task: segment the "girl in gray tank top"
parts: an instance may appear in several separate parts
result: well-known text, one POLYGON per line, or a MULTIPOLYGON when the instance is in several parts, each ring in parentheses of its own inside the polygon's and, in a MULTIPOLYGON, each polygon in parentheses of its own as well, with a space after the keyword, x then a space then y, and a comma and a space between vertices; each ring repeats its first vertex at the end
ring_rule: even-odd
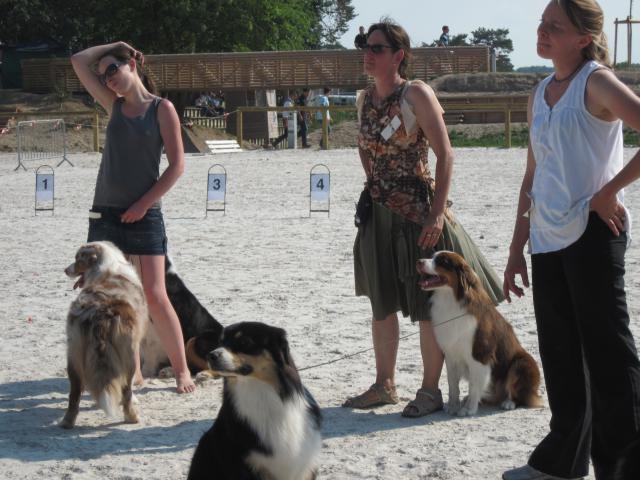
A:
MULTIPOLYGON (((153 85, 142 71, 144 60, 142 54, 123 42, 91 47, 72 56, 71 61, 77 75, 85 88, 110 114, 104 150, 97 179, 93 204, 89 222, 89 241, 109 240, 119 247, 136 267, 141 278, 152 319, 175 374, 178 394, 192 392, 195 388, 187 365, 183 337, 178 317, 167 296, 165 282, 166 235, 160 206, 162 196, 168 192, 182 174, 184 167, 184 158, 179 119, 172 104, 154 95, 153 85), (159 167, 163 145, 166 151, 169 167, 160 175, 159 167)), ((140 384, 144 381, 137 352, 134 383, 140 384)), ((144 375, 157 374, 146 362, 144 375)))

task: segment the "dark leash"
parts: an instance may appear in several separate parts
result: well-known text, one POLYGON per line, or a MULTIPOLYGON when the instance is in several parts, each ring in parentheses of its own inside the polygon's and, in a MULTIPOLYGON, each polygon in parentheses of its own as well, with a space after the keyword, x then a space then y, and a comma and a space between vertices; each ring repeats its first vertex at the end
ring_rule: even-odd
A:
MULTIPOLYGON (((297 370, 302 371, 319 367, 331 364, 353 357, 373 350, 373 346, 353 353, 342 356, 332 360, 304 367, 297 370)), ((434 326, 434 328, 438 327, 460 318, 470 314, 466 311, 465 313, 449 319, 434 326)), ((419 331, 399 337, 398 341, 405 339, 420 333, 419 331)), ((392 343, 390 340, 387 344, 392 343)))

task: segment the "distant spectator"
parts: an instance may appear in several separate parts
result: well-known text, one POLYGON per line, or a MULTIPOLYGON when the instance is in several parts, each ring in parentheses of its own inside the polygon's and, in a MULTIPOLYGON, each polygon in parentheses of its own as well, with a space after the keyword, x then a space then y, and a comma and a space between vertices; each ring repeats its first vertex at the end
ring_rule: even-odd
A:
MULTIPOLYGON (((307 139, 307 131, 308 127, 307 123, 308 119, 308 111, 298 111, 298 119, 299 127, 298 136, 301 136, 302 142, 302 148, 310 148, 307 139)), ((307 100, 310 92, 308 86, 302 89, 302 94, 298 97, 296 101, 296 105, 301 106, 307 106, 307 100)))
POLYGON ((354 41, 354 45, 357 49, 361 49, 366 48, 366 44, 367 36, 365 32, 364 26, 360 26, 359 29, 359 34, 357 34, 354 41))
MULTIPOLYGON (((332 90, 326 86, 323 90, 323 95, 318 96, 316 103, 319 106, 328 107, 330 104, 328 96, 332 90)), ((322 111, 316 111, 316 120, 319 121, 321 126, 323 120, 322 111)), ((328 134, 331 130, 330 119, 330 113, 327 109, 326 115, 328 126, 328 134)), ((320 146, 323 147, 322 141, 323 137, 321 134, 320 141, 320 146)))
MULTIPOLYGON (((282 112, 283 133, 272 141, 271 144, 273 148, 277 148, 277 145, 283 141, 288 138, 289 121, 296 112, 282 112)), ((293 107, 294 104, 287 91, 287 94, 284 100, 283 105, 285 107, 293 107)))
POLYGON ((449 34, 449 28, 447 25, 443 25, 445 26, 442 26, 442 33, 440 37, 438 42, 438 46, 443 47, 447 47, 449 44, 450 39, 449 34))

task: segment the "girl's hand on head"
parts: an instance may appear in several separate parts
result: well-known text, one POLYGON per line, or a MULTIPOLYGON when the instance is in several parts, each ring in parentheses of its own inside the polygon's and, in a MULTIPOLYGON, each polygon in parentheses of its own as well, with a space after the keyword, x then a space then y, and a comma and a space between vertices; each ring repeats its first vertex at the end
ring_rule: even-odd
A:
POLYGON ((131 57, 133 58, 140 63, 141 66, 144 66, 144 56, 142 52, 137 50, 125 42, 122 41, 118 43, 123 47, 130 51, 131 57))

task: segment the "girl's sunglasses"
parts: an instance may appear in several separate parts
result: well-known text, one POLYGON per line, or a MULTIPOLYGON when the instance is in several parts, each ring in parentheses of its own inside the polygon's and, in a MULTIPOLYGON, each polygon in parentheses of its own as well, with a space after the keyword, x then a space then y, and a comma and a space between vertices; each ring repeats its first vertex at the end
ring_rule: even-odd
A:
POLYGON ((362 48, 366 51, 369 50, 374 54, 379 54, 383 52, 385 48, 392 49, 394 48, 390 46, 382 44, 367 44, 362 48))
POLYGON ((117 73, 120 66, 124 65, 124 63, 113 63, 109 65, 105 69, 104 73, 99 75, 98 77, 100 81, 103 85, 106 85, 107 80, 111 77, 117 73))

